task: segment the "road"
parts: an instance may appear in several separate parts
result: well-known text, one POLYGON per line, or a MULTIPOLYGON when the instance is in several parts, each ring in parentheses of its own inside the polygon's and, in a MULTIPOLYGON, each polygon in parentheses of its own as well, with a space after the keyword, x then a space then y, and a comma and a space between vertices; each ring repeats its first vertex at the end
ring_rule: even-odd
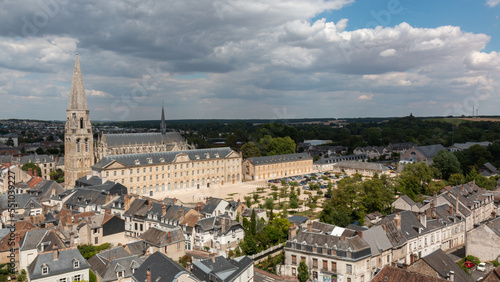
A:
POLYGON ((284 280, 271 277, 261 272, 263 271, 254 271, 254 281, 257 282, 283 282, 298 281, 296 280, 284 280))

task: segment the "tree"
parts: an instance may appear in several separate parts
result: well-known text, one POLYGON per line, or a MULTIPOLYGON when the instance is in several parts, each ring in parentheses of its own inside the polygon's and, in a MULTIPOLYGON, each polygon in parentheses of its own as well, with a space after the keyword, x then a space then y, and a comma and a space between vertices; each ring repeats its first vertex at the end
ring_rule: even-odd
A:
POLYGON ((310 276, 308 268, 305 262, 306 261, 301 261, 299 265, 298 272, 298 277, 297 277, 300 282, 306 282, 309 278, 310 276))
POLYGON ((63 183, 64 181, 64 171, 62 169, 58 169, 56 170, 51 172, 50 174, 50 178, 58 183, 63 183))
POLYGON ((14 146, 14 142, 12 138, 10 136, 6 142, 6 145, 9 146, 13 147, 14 146))
POLYGON ((290 199, 289 206, 290 208, 294 209, 298 208, 299 204, 298 206, 298 201, 296 197, 294 197, 290 199))
POLYGON ((250 225, 250 230, 249 230, 251 235, 255 235, 256 233, 256 216, 255 211, 256 210, 252 209, 250 225))
POLYGON ((248 208, 250 208, 252 204, 252 197, 250 196, 245 196, 244 199, 248 208))
POLYGON ((461 173, 460 163, 457 157, 452 153, 446 150, 442 150, 437 153, 433 160, 433 166, 439 169, 441 172, 443 179, 448 180, 451 174, 457 173, 461 173))
POLYGON ((242 151, 243 158, 258 157, 262 156, 262 154, 260 150, 254 142, 248 142, 241 147, 241 153, 242 151))
POLYGON ((266 198, 265 201, 265 208, 269 210, 272 210, 274 206, 274 202, 273 198, 266 198))
POLYGON ((288 136, 284 137, 280 137, 274 138, 268 143, 266 147, 266 151, 268 156, 273 155, 287 154, 291 154, 295 153, 296 143, 288 136))
MULTIPOLYGON (((39 168, 36 164, 29 162, 22 166, 22 170, 26 171, 28 172, 30 168, 34 171, 37 170, 36 171, 38 176, 41 176, 41 171, 40 166, 39 168)), ((34 174, 35 173, 33 171, 33 176, 34 174)))

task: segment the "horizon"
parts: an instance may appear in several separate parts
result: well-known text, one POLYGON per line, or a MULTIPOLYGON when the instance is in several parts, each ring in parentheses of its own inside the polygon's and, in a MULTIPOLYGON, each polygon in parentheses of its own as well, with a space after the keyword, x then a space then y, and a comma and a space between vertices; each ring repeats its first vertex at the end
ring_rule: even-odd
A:
POLYGON ((221 0, 172 3, 153 1, 89 1, 85 3, 55 0, 48 3, 31 0, 6 1, 2 7, 0 24, 0 118, 55 120, 64 119, 68 102, 75 56, 78 51, 91 118, 96 120, 128 121, 149 119, 163 101, 167 120, 204 119, 257 119, 282 120, 307 118, 313 115, 323 119, 333 115, 346 118, 404 116, 411 112, 416 116, 435 116, 435 112, 447 116, 489 116, 498 114, 500 103, 500 37, 498 31, 500 4, 499 0, 463 1, 401 1, 339 0, 235 1, 221 0), (452 11, 443 16, 442 12, 451 7, 452 11))

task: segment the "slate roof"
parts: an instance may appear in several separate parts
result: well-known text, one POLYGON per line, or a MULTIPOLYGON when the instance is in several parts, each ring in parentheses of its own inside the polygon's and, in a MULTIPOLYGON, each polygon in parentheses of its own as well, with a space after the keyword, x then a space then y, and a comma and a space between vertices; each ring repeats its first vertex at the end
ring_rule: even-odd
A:
POLYGON ((312 157, 307 153, 297 153, 295 154, 288 154, 269 156, 259 157, 247 158, 247 160, 251 163, 255 165, 269 164, 274 163, 278 163, 294 161, 312 159, 312 157))
POLYGON ((496 235, 500 237, 500 217, 496 218, 497 219, 492 220, 486 224, 496 235))
POLYGON ((55 162, 54 157, 55 156, 47 155, 39 155, 35 153, 36 154, 26 156, 22 156, 20 160, 20 164, 23 165, 27 163, 42 163, 55 162))
POLYGON ((106 202, 106 193, 96 190, 88 189, 86 187, 82 188, 75 189, 75 193, 73 194, 66 200, 65 205, 81 207, 85 207, 90 205, 103 206, 106 202))
POLYGON ((433 158, 438 152, 442 150, 446 150, 446 148, 440 144, 438 144, 436 145, 419 146, 414 148, 419 151, 421 153, 427 158, 433 158))
POLYGON ((322 158, 313 163, 316 164, 320 164, 335 163, 343 161, 358 160, 362 160, 367 159, 367 158, 366 154, 359 154, 355 155, 337 156, 335 156, 326 158, 322 158))
MULTIPOLYGON (((421 224, 417 217, 413 212, 409 211, 400 211, 401 219, 401 232, 406 239, 411 239, 417 237, 421 234, 425 234, 433 231, 438 227, 432 226, 428 226, 426 227, 421 224)), ((396 214, 393 214, 386 216, 394 221, 395 215, 396 214)))
POLYGON ((221 202, 226 200, 224 200, 220 198, 210 197, 207 202, 201 211, 202 214, 212 214, 221 202))
POLYGON ((207 231, 212 230, 220 232, 219 234, 225 234, 234 229, 243 228, 241 224, 238 222, 230 219, 229 216, 225 215, 221 215, 219 216, 211 217, 199 220, 196 224, 195 226, 196 226, 204 231, 207 231), (222 221, 225 221, 225 230, 222 230, 222 221))
POLYGON ((104 135, 108 146, 130 145, 143 144, 159 144, 176 143, 180 143, 185 142, 184 139, 179 132, 166 132, 165 137, 160 133, 132 133, 110 134, 108 133, 104 135))
POLYGON ((306 222, 309 218, 307 217, 297 215, 293 215, 293 216, 288 217, 289 222, 291 223, 295 223, 302 224, 306 222))
POLYGON ((109 250, 106 250, 90 258, 88 261, 93 272, 98 274, 102 279, 102 281, 116 281, 117 274, 115 273, 118 271, 124 271, 123 277, 131 277, 133 274, 133 269, 137 270, 144 261, 136 255, 132 255, 127 252, 124 248, 120 246, 109 250))
POLYGON ((149 229, 140 235, 139 238, 143 239, 147 243, 154 246, 158 247, 162 247, 170 245, 175 243, 180 242, 185 240, 182 230, 179 228, 174 228, 166 230, 162 230, 154 227, 149 229))
POLYGON ((198 149, 194 150, 174 151, 161 152, 137 154, 112 155, 105 157, 92 167, 94 168, 101 169, 115 161, 129 167, 142 166, 146 164, 155 164, 170 163, 174 161, 178 154, 184 154, 188 156, 190 160, 197 160, 198 158, 201 160, 211 160, 228 157, 234 151, 228 147, 220 147, 222 148, 198 149), (147 160, 151 158, 151 163, 147 160), (160 159, 164 159, 163 163, 160 159), (137 165, 135 162, 139 161, 137 165))
POLYGON ((43 251, 48 251, 52 250, 54 243, 60 249, 64 248, 65 246, 64 242, 61 239, 53 230, 39 229, 31 230, 27 231, 23 238, 19 241, 20 249, 21 251, 35 249, 42 250, 42 244, 43 246, 43 251))
POLYGON ((219 256, 214 258, 214 262, 212 259, 207 259, 199 261, 193 263, 192 268, 192 273, 199 279, 203 281, 211 281, 210 278, 214 276, 216 277, 217 281, 226 282, 233 281, 237 278, 250 267, 253 267, 253 260, 246 256, 239 257, 229 261, 225 257, 219 256))
POLYGON ((460 149, 463 150, 469 149, 470 147, 475 145, 479 145, 483 147, 486 147, 490 145, 491 143, 492 142, 484 141, 482 142, 475 142, 457 143, 453 144, 452 147, 455 147, 460 149))
POLYGON ((425 262, 439 274, 442 278, 446 278, 450 271, 454 271, 455 275, 455 282, 467 282, 472 281, 471 277, 466 274, 445 252, 438 248, 437 250, 430 254, 422 258, 425 262))
POLYGON ((55 191, 52 194, 57 195, 65 191, 63 187, 59 184, 56 182, 52 180, 43 180, 37 184, 31 189, 28 190, 27 193, 37 197, 41 197, 42 201, 47 201, 51 199, 52 193, 51 191, 55 191))
POLYGON ((104 182, 102 178, 95 176, 91 176, 91 177, 87 179, 87 176, 85 176, 80 178, 75 181, 75 187, 90 186, 96 185, 100 185, 104 182))
POLYGON ((78 270, 85 269, 89 269, 90 267, 86 260, 85 260, 76 247, 72 248, 64 249, 59 251, 58 260, 53 260, 53 251, 46 252, 39 254, 34 260, 28 267, 28 272, 30 280, 38 279, 42 277, 42 266, 45 265, 49 267, 49 273, 43 276, 45 278, 65 273, 72 272, 76 269, 73 266, 73 262, 75 258, 79 261, 80 265, 78 270))
POLYGON ((343 168, 357 169, 370 170, 383 171, 387 171, 390 169, 388 168, 382 164, 370 162, 347 161, 342 161, 332 165, 335 166, 343 168))
POLYGON ((143 256, 146 252, 147 247, 144 241, 142 240, 138 241, 134 241, 136 242, 127 243, 125 246, 125 249, 132 255, 143 256))
POLYGON ((172 282, 176 281, 180 274, 190 274, 186 269, 163 254, 157 251, 148 257, 141 266, 137 269, 133 275, 134 282, 135 281, 141 282, 146 281, 147 273, 149 269, 151 276, 151 281, 166 282, 172 282))
MULTIPOLYGON (((32 196, 28 194, 16 194, 14 199, 17 204, 17 208, 42 208, 42 206, 35 197, 32 196)), ((8 207, 8 196, 7 194, 3 194, 1 195, 0 196, 0 209, 7 209, 8 207)))
POLYGON ((147 200, 143 199, 139 199, 135 198, 131 203, 129 209, 125 211, 123 215, 126 216, 140 216, 144 217, 146 214, 148 210, 148 204, 147 200))
POLYGON ((386 226, 385 227, 385 229, 386 235, 393 246, 393 247, 398 248, 406 244, 407 242, 406 238, 405 237, 400 230, 399 231, 396 224, 392 218, 387 217, 385 217, 376 224, 381 226, 382 227, 386 226))
POLYGON ((381 282, 394 281, 417 282, 439 282, 450 281, 440 278, 426 275, 416 272, 409 271, 405 269, 400 268, 388 265, 385 265, 382 269, 378 274, 373 277, 372 282, 381 282))
POLYGON ((371 253, 373 257, 387 250, 392 249, 393 245, 389 240, 385 232, 381 226, 378 225, 373 227, 368 230, 362 232, 363 239, 369 244, 371 248, 371 253))

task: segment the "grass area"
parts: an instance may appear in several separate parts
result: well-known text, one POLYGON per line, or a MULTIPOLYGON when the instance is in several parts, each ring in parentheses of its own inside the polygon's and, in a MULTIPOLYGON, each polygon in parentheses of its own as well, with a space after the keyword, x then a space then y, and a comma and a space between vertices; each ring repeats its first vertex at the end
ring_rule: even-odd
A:
POLYGON ((309 209, 305 211, 295 212, 297 211, 288 211, 290 215, 298 215, 307 217, 311 219, 314 219, 318 217, 319 215, 319 213, 317 213, 313 210, 309 209))

